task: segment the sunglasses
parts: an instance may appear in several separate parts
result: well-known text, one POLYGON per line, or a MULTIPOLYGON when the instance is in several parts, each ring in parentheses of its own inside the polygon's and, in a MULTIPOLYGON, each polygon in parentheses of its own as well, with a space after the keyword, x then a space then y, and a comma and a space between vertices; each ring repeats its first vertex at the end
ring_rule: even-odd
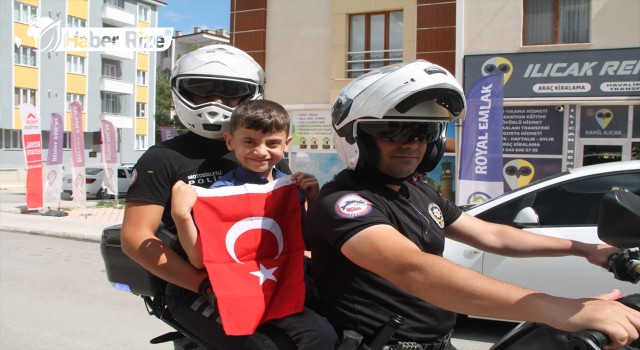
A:
POLYGON ((247 96, 255 92, 256 86, 252 84, 241 82, 224 80, 220 80, 209 78, 192 78, 186 77, 177 79, 177 85, 180 92, 203 97, 220 96, 224 98, 235 98, 247 96))
POLYGON ((405 144, 414 142, 423 143, 431 143, 436 141, 442 134, 444 127, 444 123, 436 122, 391 121, 379 121, 375 122, 359 122, 357 126, 358 130, 375 138, 399 144, 405 144))

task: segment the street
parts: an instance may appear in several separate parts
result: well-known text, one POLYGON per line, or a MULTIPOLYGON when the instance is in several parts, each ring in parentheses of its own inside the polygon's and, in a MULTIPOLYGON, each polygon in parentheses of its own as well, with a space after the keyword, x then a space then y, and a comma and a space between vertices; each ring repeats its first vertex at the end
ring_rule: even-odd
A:
POLYGON ((168 326, 148 314, 141 298, 115 289, 108 283, 98 244, 50 237, 0 231, 0 349, 68 349, 173 349, 172 344, 150 345, 149 339, 172 330, 168 326))
MULTIPOLYGON (((0 232, 0 349, 84 349, 172 349, 171 344, 149 345, 148 340, 171 330, 168 326, 146 313, 142 300, 137 296, 116 290, 108 283, 98 244, 65 239, 9 232, 0 232)), ((491 343, 510 330, 515 324, 482 320, 465 320, 456 329, 453 342, 460 350, 485 350, 490 348, 491 343)))

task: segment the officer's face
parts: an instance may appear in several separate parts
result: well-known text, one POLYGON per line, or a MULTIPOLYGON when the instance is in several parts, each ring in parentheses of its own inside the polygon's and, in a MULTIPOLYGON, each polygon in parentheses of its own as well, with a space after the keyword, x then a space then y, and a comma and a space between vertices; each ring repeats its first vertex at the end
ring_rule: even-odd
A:
POLYGON ((401 178, 412 175, 415 171, 426 153, 427 143, 416 141, 404 144, 397 143, 377 138, 373 138, 379 150, 378 170, 383 173, 392 177, 401 178))

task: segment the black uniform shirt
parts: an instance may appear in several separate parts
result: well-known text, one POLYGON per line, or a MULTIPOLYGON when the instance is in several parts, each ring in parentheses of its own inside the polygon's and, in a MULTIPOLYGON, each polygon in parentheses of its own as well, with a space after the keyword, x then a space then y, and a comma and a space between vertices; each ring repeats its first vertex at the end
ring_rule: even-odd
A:
POLYGON ((342 244, 365 228, 375 225, 391 225, 417 245, 424 252, 441 256, 444 249, 444 227, 452 223, 460 217, 461 210, 444 198, 425 182, 406 182, 398 193, 383 185, 376 185, 348 170, 342 170, 332 182, 324 186, 308 214, 308 220, 304 229, 305 240, 309 243, 313 261, 312 266, 322 301, 331 323, 344 330, 355 330, 369 338, 379 326, 386 322, 391 314, 404 316, 405 322, 395 335, 394 340, 428 342, 444 334, 452 328, 455 322, 456 314, 425 302, 403 291, 377 275, 352 263, 340 251, 342 244))

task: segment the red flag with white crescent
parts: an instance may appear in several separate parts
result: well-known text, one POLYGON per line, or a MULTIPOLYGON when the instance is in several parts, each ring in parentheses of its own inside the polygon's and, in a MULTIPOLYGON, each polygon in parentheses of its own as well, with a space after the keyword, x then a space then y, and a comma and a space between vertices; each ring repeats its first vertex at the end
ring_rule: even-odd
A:
POLYGON ((251 335, 259 325, 271 319, 281 318, 302 311, 304 305, 305 291, 303 264, 304 245, 301 228, 301 211, 297 187, 288 175, 265 185, 248 184, 211 189, 197 187, 198 199, 193 209, 194 219, 199 231, 203 252, 203 260, 216 296, 224 330, 229 335, 251 335))

